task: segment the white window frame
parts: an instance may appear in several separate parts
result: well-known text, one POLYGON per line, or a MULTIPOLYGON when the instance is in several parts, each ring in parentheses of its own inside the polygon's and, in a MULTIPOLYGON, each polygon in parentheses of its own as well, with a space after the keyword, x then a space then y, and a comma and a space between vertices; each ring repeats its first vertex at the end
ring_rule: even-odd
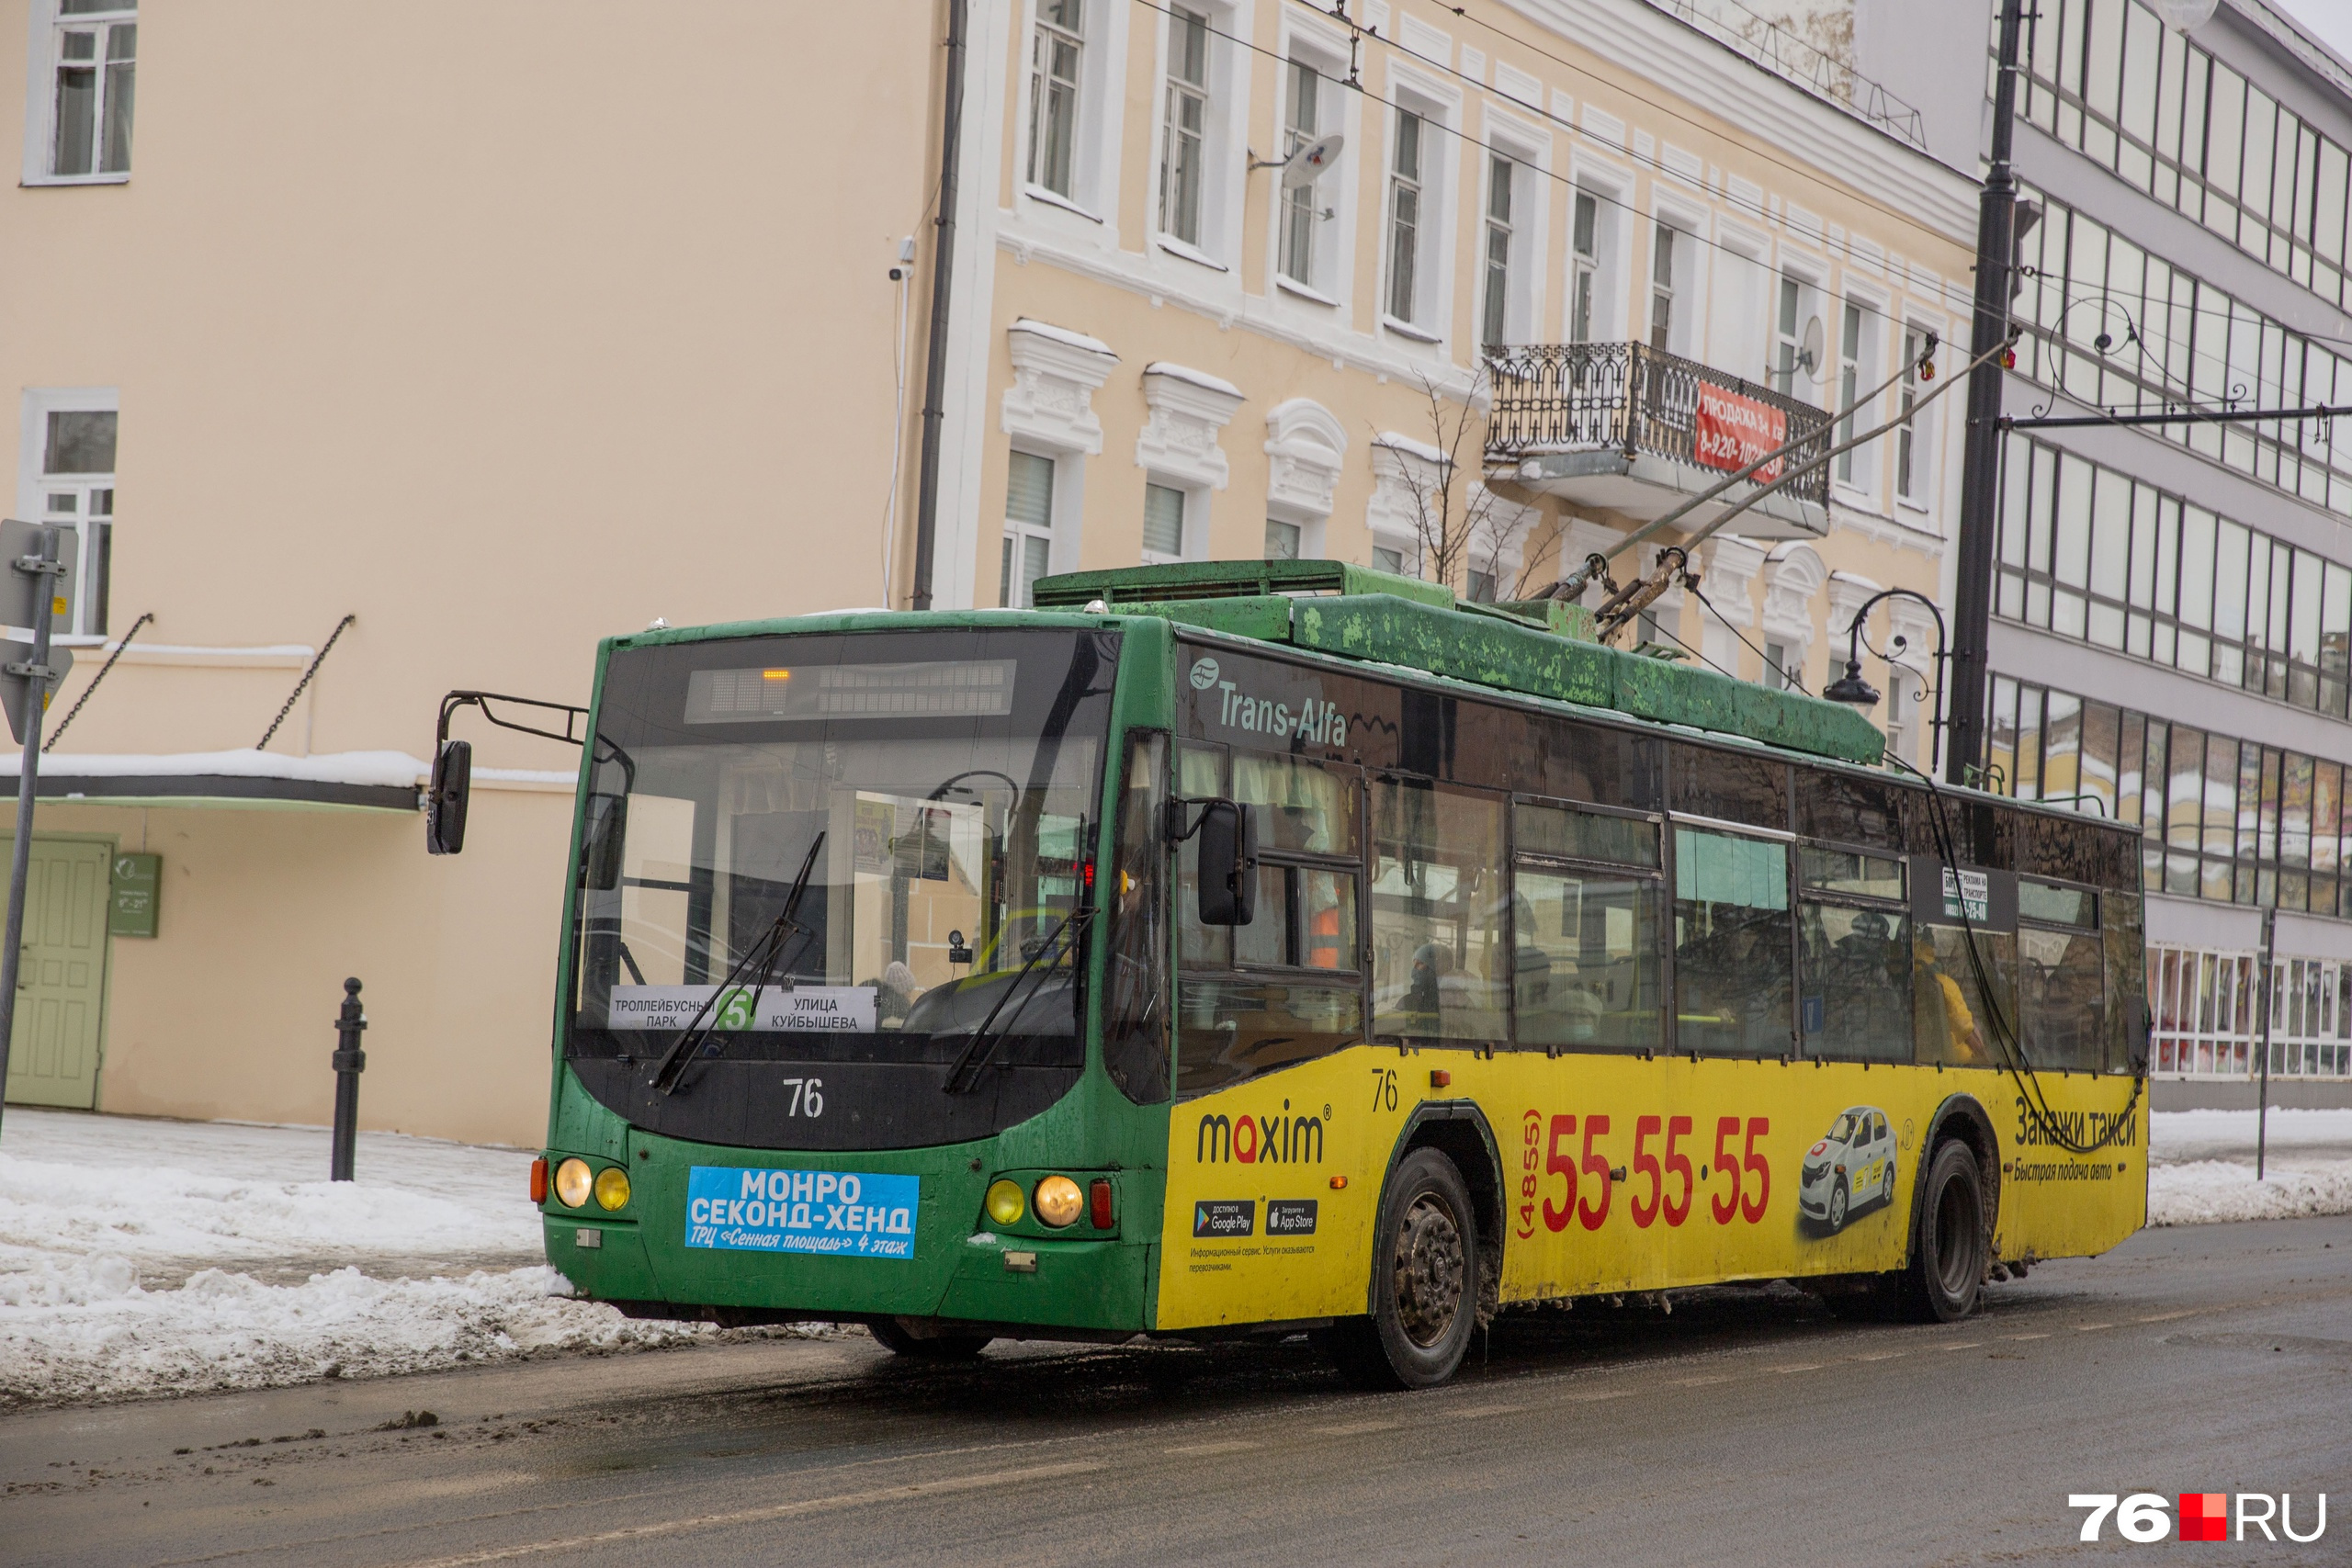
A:
MULTIPOLYGON (((1631 340, 1630 299, 1621 281, 1629 275, 1634 231, 1643 225, 1628 221, 1632 184, 1623 170, 1579 157, 1571 164, 1564 237, 1566 257, 1560 340, 1577 342, 1577 288, 1588 265, 1590 269, 1591 307, 1587 342, 1631 340), (1594 223, 1593 246, 1589 254, 1579 254, 1576 247, 1577 201, 1584 198, 1592 200, 1594 223)), ((1650 297, 1645 288, 1643 297, 1645 310, 1650 297)))
POLYGON ((1453 301, 1453 256, 1456 174, 1461 152, 1456 132, 1459 98, 1392 68, 1392 96, 1384 118, 1381 143, 1383 206, 1380 236, 1379 297, 1383 327, 1390 333, 1424 345, 1446 342, 1453 301), (1408 305, 1410 313, 1397 313, 1394 271, 1399 195, 1409 186, 1414 204, 1408 305), (1417 169, 1408 180, 1396 167, 1404 117, 1409 113, 1419 119, 1417 169))
MULTIPOLYGON (((57 130, 57 78, 65 32, 95 30, 100 34, 93 64, 98 77, 98 98, 94 110, 98 127, 94 134, 104 138, 107 40, 114 25, 127 23, 135 28, 139 19, 133 0, 102 11, 65 17, 58 0, 30 0, 26 129, 22 158, 22 183, 28 186, 113 185, 129 182, 131 168, 77 175, 51 173, 57 130)), ((103 141, 93 163, 104 162, 103 141)), ((136 51, 131 61, 135 93, 136 51)), ((134 111, 132 147, 136 145, 134 111)))
POLYGON ((1139 549, 1139 559, 1145 564, 1160 564, 1206 558, 1206 535, 1210 493, 1207 489, 1165 474, 1148 471, 1145 476, 1147 501, 1153 486, 1177 494, 1181 499, 1178 549, 1174 554, 1153 550, 1147 546, 1139 549))
MULTIPOLYGON (((1830 350, 1836 355, 1834 373, 1826 385, 1829 394, 1826 405, 1833 416, 1847 406, 1849 381, 1856 395, 1883 380, 1885 352, 1886 301, 1871 290, 1854 285, 1849 273, 1842 295, 1827 303, 1838 311, 1838 333, 1830 350), (1856 343, 1848 344, 1844 317, 1849 307, 1859 312, 1859 332, 1856 343)), ((1875 503, 1888 451, 1878 442, 1873 442, 1840 456, 1832 466, 1836 484, 1875 503)), ((1850 418, 1834 424, 1835 443, 1841 444, 1876 423, 1881 400, 1857 408, 1850 418)))
POLYGON ((1066 234, 1089 233, 1096 245, 1116 247, 1116 235, 1102 216, 1117 209, 1123 118, 1113 98, 1113 87, 1125 90, 1129 13, 1136 8, 1124 0, 1080 0, 1081 51, 1079 59, 1070 191, 1060 193, 1033 176, 1038 130, 1035 50, 1041 28, 1052 26, 1044 14, 1051 0, 1024 0, 1017 85, 1019 209, 1024 216, 1071 224, 1066 234))
POLYGON ((1156 218, 1159 233, 1195 249, 1202 248, 1209 204, 1207 180, 1213 131, 1215 46, 1214 20, 1207 13, 1180 3, 1170 6, 1164 29, 1156 218), (1189 193, 1190 213, 1182 209, 1189 193), (1198 60, 1193 59, 1196 40, 1198 60))
POLYGON ((1817 364, 1808 372, 1799 361, 1807 321, 1817 316, 1824 322, 1824 355, 1834 353, 1837 346, 1826 308, 1827 294, 1821 272, 1811 265, 1784 257, 1779 269, 1771 273, 1768 297, 1770 312, 1765 384, 1787 397, 1825 407, 1830 400, 1834 372, 1830 367, 1817 364), (1788 303, 1790 285, 1794 287, 1794 324, 1784 325, 1783 305, 1788 303))
POLYGON ((1481 176, 1478 210, 1479 238, 1476 259, 1478 282, 1473 301, 1472 321, 1477 347, 1487 343, 1487 323, 1490 263, 1489 246, 1496 222, 1493 209, 1495 163, 1499 158, 1510 164, 1509 252, 1503 272, 1502 344, 1532 343, 1540 333, 1548 233, 1548 140, 1531 127, 1490 110, 1482 123, 1485 147, 1469 149, 1477 154, 1481 176))
POLYGON ((1286 158, 1305 139, 1291 128, 1296 96, 1296 67, 1303 65, 1317 73, 1314 137, 1340 134, 1349 144, 1335 167, 1295 197, 1283 190, 1278 178, 1268 179, 1265 197, 1268 225, 1267 274, 1271 296, 1319 309, 1316 315, 1346 306, 1353 268, 1355 180, 1347 166, 1359 152, 1360 95, 1344 86, 1349 52, 1346 36, 1285 8, 1276 90, 1277 130, 1274 155, 1286 158), (1307 265, 1304 277, 1293 274, 1287 239, 1294 208, 1310 214, 1307 265))
POLYGON ((49 477, 45 473, 50 414, 62 412, 112 412, 119 415, 119 391, 114 388, 27 389, 21 400, 18 475, 15 515, 31 521, 66 521, 66 515, 50 512, 47 500, 52 493, 74 492, 78 502, 71 519, 75 527, 76 544, 70 587, 73 624, 53 626, 53 639, 63 646, 90 646, 105 642, 105 630, 96 625, 99 603, 111 584, 101 580, 111 573, 102 569, 111 547, 88 526, 93 492, 106 492, 110 506, 103 515, 110 533, 121 509, 113 493, 119 485, 116 474, 49 477))
POLYGON ((1710 266, 1709 216, 1703 209, 1658 200, 1649 214, 1648 243, 1645 248, 1643 296, 1645 342, 1655 344, 1656 265, 1659 233, 1665 231, 1672 235, 1671 309, 1664 352, 1695 361, 1704 359, 1707 339, 1710 266))
POLYGON ((1177 74, 1178 18, 1170 13, 1157 29, 1159 98, 1152 130, 1150 220, 1154 242, 1161 252, 1198 265, 1231 271, 1241 225, 1239 165, 1245 159, 1250 60, 1230 39, 1248 35, 1238 5, 1225 0, 1188 0, 1178 8, 1203 17, 1207 28, 1204 82, 1196 91, 1204 102, 1197 236, 1189 240, 1168 227, 1163 196, 1170 148, 1172 98, 1180 89, 1177 74))
MULTIPOLYGON (((1936 408, 1930 407, 1917 414, 1910 424, 1897 430, 1895 449, 1891 456, 1894 465, 1894 496, 1898 506, 1923 513, 1931 510, 1935 490, 1937 444, 1936 408), (1903 485, 1905 447, 1909 453, 1910 486, 1903 485)), ((1904 353, 1906 358, 1916 355, 1928 335, 1938 329, 1913 317, 1903 318, 1904 353)), ((1927 387, 1912 374, 1894 392, 1897 414, 1926 395, 1927 387)))
POLYGON ((1051 468, 1047 518, 1044 524, 1014 519, 1010 514, 1010 479, 1012 464, 1008 457, 1006 503, 1001 510, 999 604, 1009 609, 1027 608, 1009 592, 1010 575, 1023 558, 1022 545, 1032 538, 1042 541, 1046 547, 1046 562, 1041 577, 1062 570, 1057 560, 1062 522, 1071 509, 1072 480, 1082 471, 1082 460, 1024 443, 1013 443, 1010 453, 1045 460, 1051 468))

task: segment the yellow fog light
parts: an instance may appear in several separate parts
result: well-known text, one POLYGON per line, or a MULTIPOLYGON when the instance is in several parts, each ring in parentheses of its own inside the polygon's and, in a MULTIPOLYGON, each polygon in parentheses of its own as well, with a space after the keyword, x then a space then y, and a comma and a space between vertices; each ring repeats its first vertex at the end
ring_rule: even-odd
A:
POLYGON ((1079 1186, 1068 1177, 1054 1174, 1040 1180, 1035 1189, 1034 1201, 1038 1219, 1047 1225, 1056 1228, 1065 1227, 1075 1222, 1084 1210, 1084 1197, 1079 1186))
POLYGON ((1005 1179, 999 1179, 991 1184, 986 1194, 985 1206, 989 1217, 998 1224, 1008 1225, 1017 1223, 1023 1215, 1026 1204, 1023 1193, 1017 1183, 1005 1179))
POLYGON ((555 1176, 555 1186, 558 1196, 568 1206, 577 1208, 584 1206, 590 1200, 593 1178, 591 1168, 584 1160, 574 1157, 566 1159, 558 1167, 555 1176))
POLYGON ((616 1211, 627 1205, 630 1197, 630 1182, 626 1170, 614 1166, 598 1173, 594 1183, 594 1194, 598 1204, 606 1211, 616 1211))

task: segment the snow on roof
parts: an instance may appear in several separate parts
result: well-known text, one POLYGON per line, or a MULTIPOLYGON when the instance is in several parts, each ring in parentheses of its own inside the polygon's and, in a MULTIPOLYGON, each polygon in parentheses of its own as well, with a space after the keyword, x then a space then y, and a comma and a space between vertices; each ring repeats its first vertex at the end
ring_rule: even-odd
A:
MULTIPOLYGON (((398 750, 360 750, 300 757, 246 749, 211 752, 116 754, 85 753, 43 754, 39 767, 43 775, 101 778, 161 777, 239 777, 379 787, 412 787, 430 774, 428 763, 398 750)), ((12 751, 0 759, 0 778, 16 778, 21 758, 12 751)))
POLYGON ((1148 365, 1143 372, 1144 376, 1159 376, 1188 383, 1214 392, 1238 399, 1244 396, 1240 389, 1230 382, 1205 372, 1170 362, 1156 361, 1148 365))
POLYGON ((1029 318, 1023 317, 1016 320, 1008 331, 1028 333, 1077 348, 1114 359, 1118 356, 1106 343, 1088 335, 1029 318))

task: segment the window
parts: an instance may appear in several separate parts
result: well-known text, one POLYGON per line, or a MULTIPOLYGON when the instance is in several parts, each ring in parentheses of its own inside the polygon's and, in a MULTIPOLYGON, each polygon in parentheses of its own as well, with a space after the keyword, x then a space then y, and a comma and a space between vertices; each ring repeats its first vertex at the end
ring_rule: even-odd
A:
POLYGON ((1916 1059, 1922 1064, 1992 1067, 2001 1060, 2000 1022, 2016 1021, 2012 993, 2018 940, 2015 934, 1977 927, 1973 933, 1976 955, 1992 982, 1999 1022, 1989 1008, 1969 950, 1970 931, 1960 926, 1929 925, 1920 928, 1914 945, 1914 1020, 1916 1059))
POLYGON ((1422 231, 1424 126, 1421 115, 1400 107, 1397 113, 1390 181, 1390 207, 1386 310, 1393 319, 1408 322, 1416 321, 1422 231))
POLYGON ((1509 336, 1512 287, 1513 191, 1514 164, 1501 154, 1490 154, 1487 219, 1482 343, 1491 345, 1503 344, 1509 336))
POLYGON ((1671 351, 1676 288, 1676 231, 1663 220, 1657 224, 1654 234, 1650 319, 1650 347, 1660 353, 1671 351))
POLYGON ((1300 558, 1303 530, 1300 525, 1277 519, 1268 519, 1264 534, 1264 555, 1267 559, 1295 560, 1300 558))
POLYGON ((45 105, 50 118, 32 141, 46 154, 37 167, 40 177, 58 179, 103 179, 127 175, 130 165, 132 120, 135 99, 136 0, 55 0, 55 19, 47 39, 52 73, 45 105))
POLYGON ((1918 364, 1925 346, 1925 330, 1906 325, 1904 332, 1904 368, 1898 389, 1898 412, 1906 418, 1896 432, 1896 492, 1902 500, 1924 505, 1929 491, 1928 473, 1932 443, 1925 439, 1917 424, 1930 415, 1912 415, 1920 395, 1918 364))
POLYGON ((1016 450, 1011 454, 1001 575, 1001 604, 1006 607, 1031 608, 1035 581, 1049 570, 1056 467, 1053 459, 1016 450))
POLYGON ((1202 244, 1202 211, 1208 114, 1208 22, 1202 14, 1178 6, 1170 11, 1169 28, 1169 69, 1165 102, 1159 197, 1161 231, 1192 246, 1202 244))
MULTIPOLYGON (((1856 401, 1860 393, 1860 361, 1862 354, 1863 313, 1860 305, 1848 300, 1841 308, 1838 396, 1838 408, 1849 412, 1838 426, 1836 439, 1840 446, 1852 440, 1856 432, 1856 401)), ((1849 449, 1836 459, 1838 480, 1849 484, 1854 482, 1856 452, 1849 449)))
POLYGON ((1677 826, 1674 834, 1675 1002, 1679 1049, 1711 1055, 1783 1055, 1792 1051, 1792 923, 1787 847, 1778 842, 1677 826))
POLYGON ((1502 803, 1494 797, 1416 779, 1381 779, 1373 787, 1374 873, 1371 887, 1374 1025, 1376 1037, 1390 1040, 1426 1039, 1499 1044, 1508 1038, 1505 866, 1502 803))
POLYGON ((1470 602, 1490 604, 1495 602, 1497 588, 1497 572, 1472 568, 1467 572, 1467 597, 1470 602))
POLYGON ((39 446, 25 469, 34 477, 35 515, 40 523, 63 529, 58 554, 72 569, 64 590, 67 610, 51 623, 59 636, 97 637, 107 632, 119 415, 111 408, 55 406, 60 402, 88 404, 98 400, 90 394, 34 395, 32 433, 39 446))
POLYGON ((1375 570, 1397 575, 1408 575, 1404 548, 1375 544, 1372 551, 1372 563, 1375 570))
POLYGON ((1186 494, 1181 490, 1155 483, 1146 483, 1142 533, 1142 551, 1145 560, 1178 560, 1184 556, 1186 494))
MULTIPOLYGON (((1308 185, 1283 190, 1280 271, 1283 276, 1311 288, 1317 283, 1317 186, 1308 185)), ((1318 93, 1321 73, 1307 62, 1293 61, 1288 69, 1290 89, 1283 153, 1285 159, 1319 136, 1318 93)))
POLYGON ((1132 1101, 1148 1104, 1166 1100, 1170 1081, 1165 996, 1167 942, 1163 900, 1165 855, 1164 825, 1168 737, 1160 732, 1140 732, 1129 737, 1125 776, 1118 807, 1116 875, 1109 882, 1109 937, 1105 982, 1102 1054, 1106 1072, 1132 1101))
POLYGON ((1775 348, 1770 384, 1785 396, 1796 396, 1799 374, 1809 375, 1815 368, 1802 341, 1804 286, 1794 277, 1783 276, 1780 281, 1776 319, 1775 348))
POLYGON ((1768 639, 1763 646, 1762 682, 1768 689, 1781 691, 1795 689, 1792 655, 1785 643, 1768 639))
POLYGON ((1032 51, 1030 143, 1027 176, 1030 182, 1066 198, 1074 198, 1082 50, 1083 0, 1039 0, 1032 51))
POLYGON ((1179 752, 1179 788, 1190 823, 1200 801, 1228 796, 1255 807, 1260 819, 1261 879, 1252 922, 1240 928, 1207 927, 1198 923, 1198 840, 1185 840, 1178 858, 1180 987, 1177 1089, 1184 1097, 1207 1092, 1272 1069, 1329 1054, 1363 1038, 1358 918, 1360 787, 1354 772, 1283 757, 1239 753, 1228 759, 1222 747, 1186 745, 1179 752))
POLYGON ((1578 192, 1574 198, 1571 233, 1572 274, 1569 306, 1569 331, 1571 342, 1580 343, 1591 341, 1598 276, 1598 198, 1589 193, 1578 192))
POLYGON ((1663 1043, 1663 1003, 1659 929, 1661 897, 1658 830, 1651 821, 1521 803, 1512 809, 1517 854, 1512 901, 1513 985, 1518 1043, 1523 1048, 1654 1050, 1663 1043))
POLYGON ((1827 1060, 1910 1061, 1914 1054, 1913 955, 1908 937, 1904 861, 1865 852, 1804 846, 1799 852, 1802 902, 1799 932, 1804 981, 1799 1024, 1807 1055, 1827 1060))

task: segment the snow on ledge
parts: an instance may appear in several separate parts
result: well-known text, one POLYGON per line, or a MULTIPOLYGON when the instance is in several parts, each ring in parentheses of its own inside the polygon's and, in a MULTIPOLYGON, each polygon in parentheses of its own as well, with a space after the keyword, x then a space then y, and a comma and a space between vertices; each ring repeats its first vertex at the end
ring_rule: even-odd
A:
MULTIPOLYGON (((172 777, 180 778, 209 776, 273 779, 373 787, 412 787, 430 775, 427 762, 398 750, 362 750, 300 757, 249 749, 220 751, 169 754, 44 753, 39 770, 45 776, 100 778, 172 777)), ((21 757, 12 752, 0 759, 0 778, 14 779, 17 774, 21 757)))
POLYGON ((1167 361, 1155 361, 1146 367, 1142 374, 1148 377, 1161 377, 1193 385, 1210 391, 1238 400, 1245 396, 1239 389, 1230 382, 1205 372, 1167 361))
POLYGON ((1118 356, 1107 344, 1091 336, 1030 318, 1023 317, 1016 320, 1007 330, 1011 332, 1031 333, 1050 341, 1115 360, 1118 356))

